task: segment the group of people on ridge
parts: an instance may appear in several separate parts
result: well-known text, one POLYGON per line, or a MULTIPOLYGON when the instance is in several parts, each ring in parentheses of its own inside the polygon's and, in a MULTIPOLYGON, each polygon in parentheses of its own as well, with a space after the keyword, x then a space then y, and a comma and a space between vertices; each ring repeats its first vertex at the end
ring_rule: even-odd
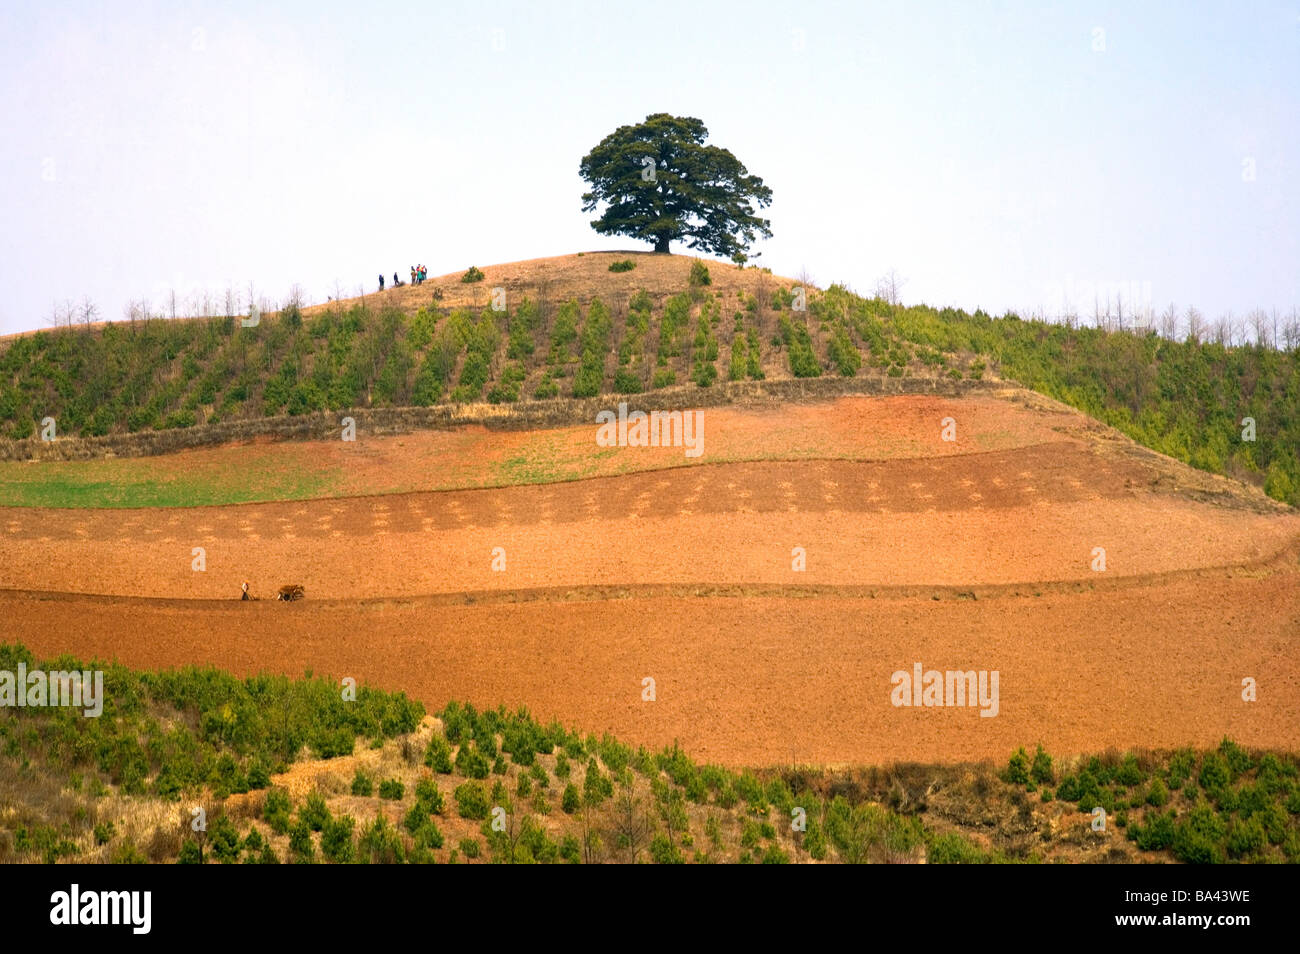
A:
MULTIPOLYGON (((427 267, 422 265, 411 266, 410 273, 410 284, 414 285, 418 284, 422 284, 427 277, 427 267)), ((400 280, 398 273, 395 271, 392 281, 392 287, 401 287, 407 284, 400 280)), ((385 276, 381 273, 379 276, 379 291, 384 290, 385 284, 385 276)))

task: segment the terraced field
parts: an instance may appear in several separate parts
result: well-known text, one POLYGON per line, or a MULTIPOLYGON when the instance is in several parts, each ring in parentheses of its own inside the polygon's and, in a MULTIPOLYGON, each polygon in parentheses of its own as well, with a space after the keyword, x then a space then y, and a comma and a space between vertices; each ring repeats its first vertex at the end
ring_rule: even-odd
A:
POLYGON ((1085 417, 1030 393, 1009 389, 1002 396, 847 398, 821 404, 705 409, 705 455, 688 460, 679 448, 595 448, 594 425, 498 435, 474 429, 326 443, 245 445, 128 461, 26 464, 27 481, 93 479, 94 466, 113 465, 118 485, 184 479, 212 489, 226 476, 277 470, 291 476, 301 498, 194 508, 0 508, 0 608, 7 636, 44 653, 110 656, 142 668, 205 661, 235 672, 317 670, 406 690, 436 707, 455 697, 518 706, 652 746, 679 740, 698 758, 736 765, 998 758, 1031 739, 1058 753, 1130 746, 1214 745, 1225 733, 1249 746, 1300 746, 1300 516, 1254 491, 1145 451, 1085 417), (940 670, 998 670, 1001 680, 997 718, 982 718, 976 708, 894 707, 890 675, 918 663, 940 670), (267 600, 283 582, 304 583, 309 599, 289 606, 267 600), (1241 701, 1242 678, 1258 681, 1258 702, 1241 701), (941 439, 943 418, 957 422, 957 441, 941 439), (238 602, 240 580, 264 601, 238 602), (655 700, 643 700, 643 679, 654 679, 655 700))

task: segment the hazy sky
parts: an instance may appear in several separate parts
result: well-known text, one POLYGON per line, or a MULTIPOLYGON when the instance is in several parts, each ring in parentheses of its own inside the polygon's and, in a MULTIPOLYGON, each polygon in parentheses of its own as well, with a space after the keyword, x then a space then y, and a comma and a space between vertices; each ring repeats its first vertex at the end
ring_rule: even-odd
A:
POLYGON ((694 116, 775 192, 760 265, 868 291, 890 266, 906 279, 904 301, 1056 312, 1067 293, 1090 313, 1093 288, 1198 306, 1208 314, 1300 303, 1300 1, 1239 3, 707 3, 313 3, 38 3, 0 6, 0 183, 0 333, 44 326, 55 302, 91 296, 105 317, 118 319, 127 300, 235 286, 280 301, 295 281, 316 301, 423 261, 434 275, 467 267, 579 251, 650 246, 594 234, 581 210, 578 161, 611 130, 659 111, 694 116))

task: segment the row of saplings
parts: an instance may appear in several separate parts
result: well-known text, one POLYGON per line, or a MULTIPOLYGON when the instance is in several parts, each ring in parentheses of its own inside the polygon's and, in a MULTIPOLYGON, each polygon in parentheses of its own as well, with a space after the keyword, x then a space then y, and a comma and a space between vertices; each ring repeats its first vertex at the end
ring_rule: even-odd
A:
POLYGON ((1043 803, 1055 800, 1075 803, 1080 811, 1096 815, 1097 808, 1142 851, 1169 851, 1176 859, 1191 863, 1221 863, 1231 860, 1262 862, 1283 860, 1300 863, 1300 766, 1295 755, 1253 754, 1225 737, 1217 749, 1199 756, 1188 748, 1161 756, 1128 754, 1093 757, 1073 772, 1056 773, 1051 758, 1039 747, 1032 759, 1023 748, 1013 754, 1004 777, 1009 782, 1040 793, 1043 803))
MULTIPOLYGON (((703 827, 703 841, 697 845, 689 823, 688 803, 714 803, 725 812, 737 808, 733 819, 739 826, 739 862, 788 863, 791 858, 778 839, 777 827, 796 805, 806 806, 807 825, 796 843, 812 859, 826 859, 831 845, 843 860, 862 861, 883 851, 902 857, 914 853, 925 834, 917 818, 904 818, 875 805, 850 805, 840 797, 827 804, 810 792, 796 796, 780 777, 764 784, 748 772, 738 776, 713 766, 698 767, 675 746, 655 756, 607 738, 586 740, 555 725, 544 728, 525 716, 452 707, 442 713, 446 736, 434 734, 423 760, 436 774, 459 774, 466 779, 450 793, 460 818, 482 822, 481 829, 493 858, 513 862, 640 860, 643 851, 658 863, 682 863, 691 848, 696 862, 717 861, 723 852, 722 823, 727 817, 712 812, 703 827), (583 842, 574 833, 552 839, 530 815, 518 816, 506 787, 505 750, 518 768, 514 796, 539 815, 551 814, 550 775, 535 758, 540 752, 555 751, 555 777, 565 785, 554 805, 571 817, 583 812, 583 842), (651 798, 644 805, 635 793, 633 770, 650 780, 651 798), (588 808, 604 816, 603 834, 585 823, 588 808), (496 805, 508 812, 509 825, 503 831, 493 824, 496 805), (448 736, 459 742, 454 759, 448 736)), ((289 862, 432 862, 434 851, 446 847, 435 817, 447 814, 448 805, 434 778, 423 778, 415 785, 415 799, 398 826, 381 816, 360 828, 350 815, 333 816, 321 795, 312 793, 295 812, 286 791, 271 788, 263 802, 262 818, 274 834, 287 837, 289 862)), ((272 863, 282 860, 256 829, 241 837, 231 818, 222 815, 203 833, 184 843, 181 862, 272 863)), ((450 850, 448 861, 480 857, 482 847, 476 838, 466 838, 450 850)), ((407 793, 401 781, 389 778, 378 784, 378 797, 401 802, 407 793)), ((358 769, 350 788, 355 796, 374 794, 375 779, 358 769)))

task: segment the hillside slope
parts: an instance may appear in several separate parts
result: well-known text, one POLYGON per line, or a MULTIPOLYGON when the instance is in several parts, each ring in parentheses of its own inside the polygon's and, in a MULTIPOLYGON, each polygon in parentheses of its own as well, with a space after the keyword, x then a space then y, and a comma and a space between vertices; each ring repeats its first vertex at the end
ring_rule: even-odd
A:
POLYGON ((712 261, 693 284, 694 259, 640 253, 590 253, 485 267, 483 280, 465 284, 456 272, 412 286, 302 310, 293 305, 247 329, 233 317, 109 324, 102 328, 39 333, 0 342, 0 432, 11 438, 0 457, 37 457, 42 421, 52 418, 58 437, 121 434, 245 421, 292 421, 312 412, 490 403, 629 395, 680 387, 709 390, 720 383, 821 378, 928 383, 1012 379, 1082 410, 1155 449, 1203 469, 1251 481, 1279 500, 1300 504, 1300 350, 1167 341, 1152 333, 1078 328, 922 306, 904 307, 858 296, 839 286, 807 290, 806 310, 799 309, 795 280, 712 261), (631 272, 608 271, 620 259, 635 263, 631 272), (494 310, 493 288, 505 291, 501 310, 494 310))

